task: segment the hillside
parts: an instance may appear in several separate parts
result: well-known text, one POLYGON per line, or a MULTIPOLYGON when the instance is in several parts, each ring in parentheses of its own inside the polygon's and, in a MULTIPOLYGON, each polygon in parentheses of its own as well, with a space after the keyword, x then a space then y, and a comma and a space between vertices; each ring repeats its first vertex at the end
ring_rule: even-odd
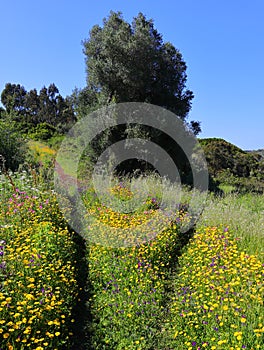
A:
POLYGON ((259 192, 264 192, 264 150, 250 151, 245 151, 234 145, 220 138, 206 138, 204 139, 198 139, 204 151, 208 166, 209 172, 214 181, 222 184, 234 186, 234 190, 247 190, 259 192))

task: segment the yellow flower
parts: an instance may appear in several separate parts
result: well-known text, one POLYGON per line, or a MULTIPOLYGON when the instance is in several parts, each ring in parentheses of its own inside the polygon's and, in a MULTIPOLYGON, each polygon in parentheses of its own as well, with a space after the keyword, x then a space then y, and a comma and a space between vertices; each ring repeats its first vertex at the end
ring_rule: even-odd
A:
POLYGON ((26 334, 30 334, 31 333, 31 329, 30 328, 26 328, 24 332, 22 333, 26 334))

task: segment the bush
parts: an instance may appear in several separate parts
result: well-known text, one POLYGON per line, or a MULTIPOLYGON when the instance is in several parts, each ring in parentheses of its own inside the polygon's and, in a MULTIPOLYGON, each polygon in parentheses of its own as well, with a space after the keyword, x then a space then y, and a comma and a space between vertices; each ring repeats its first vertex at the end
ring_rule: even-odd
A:
POLYGON ((45 140, 43 141, 50 139, 56 132, 56 128, 53 126, 45 122, 37 125, 34 131, 30 136, 32 139, 37 140, 45 140))
POLYGON ((54 134, 48 141, 47 139, 47 143, 49 147, 55 150, 58 150, 59 149, 64 138, 64 135, 56 134, 54 134))
POLYGON ((16 171, 19 167, 25 160, 26 155, 27 151, 26 144, 25 140, 22 137, 16 130, 15 124, 8 122, 0 121, 0 156, 1 154, 0 164, 1 168, 3 167, 8 170, 16 171))

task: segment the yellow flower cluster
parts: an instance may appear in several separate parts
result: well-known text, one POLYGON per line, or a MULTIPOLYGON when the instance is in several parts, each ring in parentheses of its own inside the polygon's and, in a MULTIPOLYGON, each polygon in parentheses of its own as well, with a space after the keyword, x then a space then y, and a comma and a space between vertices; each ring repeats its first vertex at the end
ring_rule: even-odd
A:
POLYGON ((55 156, 57 152, 46 145, 38 141, 32 141, 32 139, 29 143, 29 146, 32 151, 35 155, 36 156, 38 156, 40 161, 45 161, 45 160, 55 156))
MULTIPOLYGON (((131 212, 121 211, 115 210, 95 200, 92 206, 90 202, 89 203, 90 198, 86 198, 83 202, 88 206, 86 218, 89 223, 87 230, 87 239, 98 244, 113 247, 124 247, 137 245, 138 246, 147 242, 153 239, 162 231, 168 227, 173 219, 182 220, 184 215, 177 213, 173 213, 173 215, 166 215, 163 210, 159 209, 158 203, 155 198, 148 198, 145 204, 136 210, 131 212)), ((118 185, 108 190, 120 198, 126 196, 126 199, 132 198, 134 195, 131 191, 122 185, 118 185)))
POLYGON ((256 257, 239 251, 235 240, 227 229, 223 231, 215 227, 207 227, 196 233, 186 251, 180 259, 180 272, 175 282, 175 292, 171 306, 170 317, 168 321, 171 336, 175 349, 200 349, 204 347, 210 349, 228 349, 232 350, 243 349, 264 349, 264 324, 263 305, 264 287, 263 283, 264 267, 256 257))
POLYGON ((93 319, 94 328, 93 345, 102 347, 111 344, 111 348, 130 349, 143 349, 150 346, 154 340, 152 332, 159 332, 160 322, 164 315, 164 308, 166 296, 166 291, 170 270, 175 264, 175 255, 179 246, 179 225, 184 218, 183 214, 175 213, 175 222, 171 222, 171 218, 163 222, 164 226, 160 225, 162 214, 157 209, 126 214, 115 212, 102 206, 90 209, 92 214, 96 216, 97 220, 89 229, 101 239, 101 245, 97 244, 90 244, 88 257, 89 265, 89 276, 93 292, 89 302, 93 319), (130 237, 124 237, 132 244, 137 227, 142 235, 142 241, 129 247, 112 247, 109 243, 109 228, 117 234, 112 236, 117 242, 124 233, 130 232, 130 237), (144 225, 151 218, 155 224, 151 226, 144 225), (103 224, 108 227, 108 231, 103 229, 103 224), (102 243, 104 237, 106 244, 102 243))
POLYGON ((122 200, 128 200, 132 198, 133 196, 133 192, 126 186, 125 186, 121 183, 118 184, 110 188, 110 193, 114 195, 122 200))
POLYGON ((21 229, 14 226, 2 228, 1 235, 0 277, 2 284, 0 291, 0 339, 1 347, 5 349, 24 349, 28 348, 37 350, 44 349, 55 349, 62 344, 69 342, 68 327, 66 320, 70 315, 73 301, 77 294, 74 263, 69 256, 74 250, 73 243, 67 229, 57 228, 50 222, 40 222, 32 220, 26 228, 21 229))

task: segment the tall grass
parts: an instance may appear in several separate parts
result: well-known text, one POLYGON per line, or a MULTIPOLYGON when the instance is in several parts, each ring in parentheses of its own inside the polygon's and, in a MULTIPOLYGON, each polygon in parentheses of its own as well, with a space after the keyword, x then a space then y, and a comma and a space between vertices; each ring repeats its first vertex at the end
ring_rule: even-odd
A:
POLYGON ((257 255, 260 260, 264 262, 264 195, 259 195, 250 193, 248 194, 242 195, 231 193, 221 197, 210 195, 207 199, 207 203, 198 223, 198 228, 204 226, 212 226, 229 227, 232 233, 238 240, 238 246, 249 253, 257 255))
MULTIPOLYGON (((264 195, 253 193, 242 194, 236 193, 227 193, 223 196, 219 196, 211 193, 207 193, 207 198, 198 191, 191 191, 185 186, 174 185, 166 181, 161 181, 161 178, 155 175, 151 175, 144 178, 132 179, 122 179, 124 186, 131 188, 132 191, 140 193, 143 197, 147 194, 151 197, 155 198, 160 202, 164 202, 170 207, 174 207, 178 205, 184 205, 196 218, 202 212, 196 225, 197 229, 206 226, 218 226, 222 228, 229 227, 231 232, 237 240, 239 248, 245 251, 249 254, 256 254, 260 260, 264 262, 264 195)), ((135 198, 137 203, 142 202, 142 198, 135 198)), ((120 208, 124 207, 124 202, 120 208)), ((101 187, 103 182, 100 182, 101 187)))

